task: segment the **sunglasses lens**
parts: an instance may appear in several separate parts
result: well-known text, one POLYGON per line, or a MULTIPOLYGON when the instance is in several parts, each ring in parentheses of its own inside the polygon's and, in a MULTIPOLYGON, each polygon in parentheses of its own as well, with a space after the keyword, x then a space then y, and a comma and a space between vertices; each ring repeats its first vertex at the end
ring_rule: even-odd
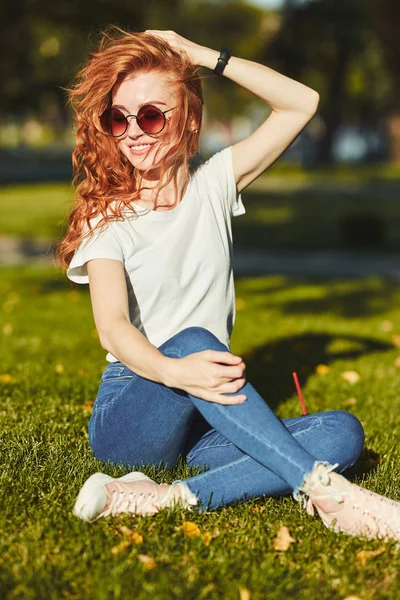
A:
POLYGON ((125 132, 127 128, 128 122, 125 116, 119 109, 113 108, 109 108, 100 116, 100 122, 103 129, 106 133, 115 137, 121 136, 125 132))
POLYGON ((139 126, 143 132, 150 134, 155 134, 161 132, 165 125, 165 117, 163 113, 157 108, 149 105, 141 108, 138 113, 137 117, 137 121, 139 126))

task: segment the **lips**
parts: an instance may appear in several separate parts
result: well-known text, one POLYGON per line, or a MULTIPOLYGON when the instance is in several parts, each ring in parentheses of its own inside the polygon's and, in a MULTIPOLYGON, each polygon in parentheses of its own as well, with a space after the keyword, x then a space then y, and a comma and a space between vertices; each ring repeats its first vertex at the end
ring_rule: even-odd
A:
POLYGON ((129 148, 130 153, 136 155, 141 155, 145 154, 154 146, 156 142, 152 142, 154 143, 146 144, 132 144, 128 146, 129 148))

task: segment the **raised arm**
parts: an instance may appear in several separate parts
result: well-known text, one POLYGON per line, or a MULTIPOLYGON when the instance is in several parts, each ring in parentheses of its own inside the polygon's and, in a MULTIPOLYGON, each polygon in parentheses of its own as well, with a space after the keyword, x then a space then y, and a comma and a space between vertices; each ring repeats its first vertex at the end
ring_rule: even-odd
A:
MULTIPOLYGON (((319 93, 303 84, 281 74, 270 68, 254 62, 232 56, 222 74, 257 95, 271 107, 272 112, 260 127, 245 139, 233 145, 232 150, 234 174, 239 193, 253 181, 279 157, 294 140, 316 112, 319 101, 319 93)), ((215 68, 220 52, 193 43, 172 31, 147 30, 147 32, 164 38, 174 47, 188 53, 193 63, 211 69, 215 68)))

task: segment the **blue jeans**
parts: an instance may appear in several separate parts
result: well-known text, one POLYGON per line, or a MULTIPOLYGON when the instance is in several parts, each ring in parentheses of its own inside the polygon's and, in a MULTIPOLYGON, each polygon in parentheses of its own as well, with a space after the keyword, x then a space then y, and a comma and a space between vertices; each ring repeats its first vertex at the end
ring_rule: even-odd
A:
MULTIPOLYGON (((364 433, 359 420, 349 413, 339 410, 286 419, 278 419, 249 382, 240 390, 248 397, 244 403, 236 405, 222 405, 197 398, 177 389, 170 388, 138 376, 120 362, 113 362, 105 367, 89 425, 89 441, 97 459, 138 467, 161 462, 173 466, 181 454, 190 466, 205 466, 207 471, 183 481, 200 500, 199 510, 211 509, 235 501, 254 497, 282 495, 297 491, 317 462, 339 463, 338 471, 343 471, 355 462, 363 449, 364 433)), ((226 347, 208 330, 197 327, 191 327, 182 331, 160 346, 159 350, 168 357, 178 358, 208 349, 227 351, 226 347)))

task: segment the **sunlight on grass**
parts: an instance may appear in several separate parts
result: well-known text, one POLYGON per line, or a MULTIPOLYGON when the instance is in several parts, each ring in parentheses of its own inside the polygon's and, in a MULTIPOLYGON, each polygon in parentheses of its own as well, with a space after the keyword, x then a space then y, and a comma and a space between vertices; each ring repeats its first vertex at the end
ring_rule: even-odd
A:
POLYGON ((71 208, 72 202, 72 189, 70 184, 50 184, 8 186, 0 188, 0 206, 2 215, 0 229, 0 234, 18 235, 29 238, 39 238, 55 240, 59 238, 62 233, 64 226, 60 224, 71 208))
MULTIPOLYGON (((248 590, 251 600, 294 598, 302 600, 355 597, 365 600, 396 600, 400 592, 397 578, 400 556, 393 544, 356 539, 328 532, 317 518, 311 518, 289 497, 277 499, 259 498, 202 514, 170 508, 151 518, 120 518, 85 524, 70 514, 76 494, 86 477, 99 469, 117 477, 128 471, 123 465, 104 465, 94 459, 88 443, 87 425, 105 362, 105 352, 101 347, 93 324, 88 287, 74 285, 61 273, 52 269, 2 268, 0 283, 0 412, 2 421, 1 450, 1 597, 40 599, 46 598, 105 599, 123 597, 139 600, 171 598, 215 600, 240 600, 240 589, 248 590), (277 551, 275 539, 284 525, 294 540, 286 551, 277 551), (187 521, 199 535, 187 535, 187 521), (376 554, 359 555, 366 550, 376 554)), ((301 415, 291 373, 298 372, 309 412, 340 408, 354 413, 365 425, 366 449, 351 475, 371 489, 400 500, 400 449, 397 441, 400 430, 400 292, 396 284, 375 279, 330 282, 284 277, 262 277, 237 281, 238 313, 231 349, 245 358, 248 378, 280 416, 301 415), (360 378, 353 385, 341 377, 347 371, 356 371, 360 378)), ((142 470, 161 483, 199 473, 181 463, 172 469, 150 464, 142 470)))

